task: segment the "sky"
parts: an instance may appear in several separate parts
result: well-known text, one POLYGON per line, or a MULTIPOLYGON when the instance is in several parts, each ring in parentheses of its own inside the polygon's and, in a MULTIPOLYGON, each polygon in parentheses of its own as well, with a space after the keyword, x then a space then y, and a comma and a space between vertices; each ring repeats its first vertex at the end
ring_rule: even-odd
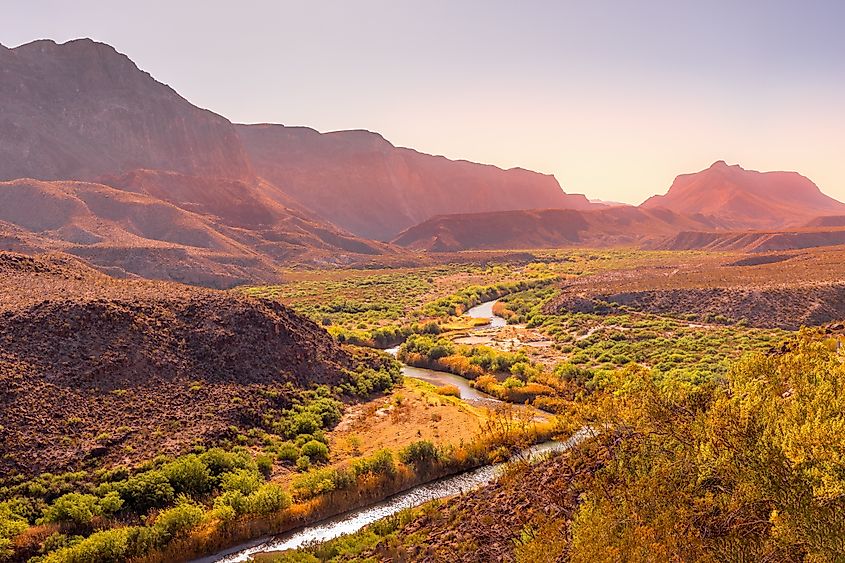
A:
POLYGON ((42 37, 62 42, 83 36, 108 43, 195 104, 242 123, 267 122, 309 126, 319 130, 366 129, 379 132, 396 145, 457 158, 554 174, 566 192, 637 204, 655 193, 664 193, 677 174, 702 170, 718 159, 755 170, 796 170, 812 179, 828 194, 845 201, 845 32, 845 3, 840 0, 613 0, 500 1, 380 0, 98 1, 0 0, 0 43, 10 48, 42 37))

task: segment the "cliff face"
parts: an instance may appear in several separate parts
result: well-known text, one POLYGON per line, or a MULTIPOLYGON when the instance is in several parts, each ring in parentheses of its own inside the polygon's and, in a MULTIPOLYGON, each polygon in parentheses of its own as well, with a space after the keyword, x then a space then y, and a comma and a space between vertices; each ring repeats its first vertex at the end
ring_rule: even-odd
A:
POLYGON ((83 39, 59 45, 51 41, 41 40, 12 49, 0 49, 0 162, 0 178, 5 180, 25 177, 40 179, 93 179, 104 174, 117 174, 139 168, 169 170, 192 175, 242 179, 250 178, 250 168, 233 126, 225 118, 192 105, 173 90, 140 70, 129 58, 105 44, 83 39))
POLYGON ((565 194, 554 177, 520 169, 505 170, 492 166, 448 159, 394 146, 380 135, 366 131, 345 131, 322 134, 308 128, 273 125, 236 125, 256 173, 316 214, 357 235, 386 241, 402 230, 440 214, 462 213, 541 208, 589 209, 594 206, 584 196, 565 194))
POLYGON ((709 168, 700 172, 678 176, 666 195, 650 197, 641 207, 648 209, 663 207, 679 213, 699 213, 715 217, 733 228, 778 228, 799 226, 816 217, 826 215, 841 215, 845 210, 844 204, 822 193, 812 181, 794 172, 760 172, 744 169, 737 165, 729 166, 723 161, 718 161, 709 168))

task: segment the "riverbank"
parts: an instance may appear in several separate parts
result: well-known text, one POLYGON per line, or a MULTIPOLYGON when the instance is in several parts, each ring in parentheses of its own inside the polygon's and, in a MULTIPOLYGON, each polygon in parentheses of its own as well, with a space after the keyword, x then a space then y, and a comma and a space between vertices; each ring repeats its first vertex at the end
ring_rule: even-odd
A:
MULTIPOLYGON (((291 534, 282 534, 262 542, 251 542, 235 554, 232 549, 215 556, 198 560, 193 563, 237 563, 249 560, 253 555, 297 548, 315 541, 327 541, 346 534, 354 533, 372 523, 406 509, 420 506, 428 502, 469 491, 492 482, 506 471, 508 463, 495 463, 409 488, 406 492, 391 496, 360 510, 354 510, 312 525, 291 534)), ((528 460, 532 462, 554 452, 566 451, 591 435, 588 429, 582 429, 567 440, 545 442, 519 452, 518 458, 523 461, 528 460)))
POLYGON ((361 478, 346 482, 346 487, 308 499, 299 501, 284 510, 265 516, 236 519, 225 522, 209 522, 193 531, 189 536, 171 543, 166 550, 133 560, 134 563, 159 563, 191 560, 205 562, 222 561, 233 545, 255 545, 256 539, 281 534, 383 501, 393 496, 427 483, 490 465, 508 452, 518 452, 521 444, 547 442, 558 431, 553 425, 531 423, 518 427, 509 427, 507 420, 494 424, 475 442, 469 445, 448 447, 436 453, 423 447, 415 459, 404 459, 390 471, 362 473, 361 478))

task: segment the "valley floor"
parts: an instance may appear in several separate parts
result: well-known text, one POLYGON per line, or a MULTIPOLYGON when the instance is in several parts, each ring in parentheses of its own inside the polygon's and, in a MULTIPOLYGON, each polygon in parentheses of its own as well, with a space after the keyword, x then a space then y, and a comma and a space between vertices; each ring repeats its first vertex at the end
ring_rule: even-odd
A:
MULTIPOLYGON (((770 556, 838 553, 827 535, 796 547, 783 530, 806 533, 799 519, 838 505, 840 483, 825 458, 840 440, 832 437, 807 454, 788 442, 769 443, 777 455, 755 471, 783 470, 791 480, 812 471, 801 514, 776 498, 760 505, 760 495, 775 493, 740 470, 755 434, 735 434, 732 416, 760 417, 760 426, 773 423, 766 413, 795 392, 823 410, 825 401, 795 380, 773 403, 750 405, 733 401, 772 373, 786 374, 796 362, 810 362, 818 377, 831 379, 830 401, 838 401, 838 328, 797 333, 797 326, 839 321, 836 299, 845 251, 837 247, 752 260, 730 253, 567 250, 520 253, 458 253, 449 261, 364 269, 284 271, 285 284, 213 292, 155 283, 115 281, 71 263, 4 257, 7 301, 3 331, 10 339, 22 322, 34 327, 45 312, 37 287, 59 287, 52 306, 81 316, 92 328, 75 336, 110 363, 92 371, 61 329, 40 338, 62 352, 91 405, 85 416, 65 412, 50 452, 65 465, 49 474, 34 455, 0 483, 0 554, 35 562, 96 560, 104 550, 117 549, 123 561, 175 561, 207 554, 262 535, 287 531, 434 479, 504 459, 533 442, 587 427, 599 429, 599 438, 533 467, 516 463, 498 483, 453 499, 418 507, 369 526, 355 536, 268 557, 285 561, 339 560, 441 560, 450 552, 458 560, 629 560, 645 537, 668 559, 719 560, 714 541, 741 542, 743 553, 770 556), (156 408, 150 399, 164 384, 206 406, 199 426, 156 408), (131 413, 130 398, 153 419, 143 426, 129 416, 98 430, 99 404, 131 413), (389 355, 372 348, 392 348, 404 364, 446 373, 433 384, 400 374, 400 367, 389 355), (255 332, 251 358, 233 356, 220 346, 247 327, 255 332), (200 361, 167 364, 173 358, 202 358, 211 348, 224 354, 216 372, 200 361), (751 527, 756 548, 742 543, 730 511, 751 527), (501 323, 473 318, 466 312, 484 302, 501 323), (135 381, 139 364, 166 368, 135 381), (619 487, 651 495, 620 501, 619 487), (254 364, 251 383, 230 371, 254 364), (265 366, 264 340, 279 357, 265 366), (668 521, 690 522, 683 530, 667 530, 668 521), (630 511, 637 511, 642 522, 631 529, 630 511), (774 522, 775 511, 793 520, 774 522), (197 316, 197 307, 218 304, 197 316), (154 458, 148 448, 169 453, 154 458), (289 366, 280 380, 277 365, 289 366), (156 358, 163 345, 173 351, 156 358)), ((46 362, 51 348, 17 341, 6 373, 8 413, 17 400, 43 405, 50 393, 65 392, 46 362)), ((2 425, 7 454, 30 446, 17 438, 34 429, 6 416, 2 425)), ((828 409, 814 414, 818 432, 839 415, 828 409)), ((796 410, 784 437, 809 422, 796 410)), ((822 514, 833 530, 841 523, 822 514)))

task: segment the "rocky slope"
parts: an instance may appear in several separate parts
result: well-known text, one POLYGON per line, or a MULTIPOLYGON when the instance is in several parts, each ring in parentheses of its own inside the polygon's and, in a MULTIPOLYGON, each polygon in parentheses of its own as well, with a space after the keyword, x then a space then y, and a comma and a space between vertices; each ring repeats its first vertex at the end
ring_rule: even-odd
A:
POLYGON ((335 384, 344 380, 344 368, 352 366, 350 354, 339 347, 324 330, 276 302, 258 300, 234 294, 159 282, 116 280, 103 275, 70 258, 57 255, 34 258, 12 253, 0 253, 0 442, 2 446, 0 473, 54 471, 78 465, 96 457, 127 463, 160 453, 177 452, 198 441, 226 436, 230 425, 256 425, 267 409, 287 405, 293 389, 318 384, 335 384))
MULTIPOLYGON (((279 282, 278 263, 303 257, 338 256, 340 252, 375 254, 391 251, 385 245, 357 239, 271 201, 262 206, 243 203, 241 210, 235 209, 224 219, 213 212, 225 212, 209 206, 190 211, 191 206, 179 200, 189 188, 202 189, 203 183, 179 182, 177 176, 176 183, 182 191, 175 188, 161 198, 154 197, 161 185, 151 182, 126 182, 124 190, 92 182, 19 180, 0 183, 0 249, 28 252, 58 250, 82 257, 103 270, 118 276, 136 276, 218 287, 228 287, 249 282, 279 282)), ((226 181, 234 200, 248 201, 237 196, 248 188, 239 181, 226 181)), ((174 176, 157 173, 153 178, 174 176)), ((132 174, 133 179, 144 174, 137 172, 132 174)))
POLYGON ((698 213, 716 218, 727 226, 737 229, 776 229, 799 226, 816 217, 828 215, 842 215, 845 211, 845 204, 823 194, 813 182, 796 172, 760 172, 744 169, 737 165, 729 166, 723 161, 718 161, 709 168, 700 172, 678 176, 666 194, 651 197, 640 206, 645 209, 666 208, 681 214, 698 213))
POLYGON ((471 249, 540 248, 575 246, 637 246, 655 243, 682 230, 692 228, 712 228, 715 224, 702 217, 683 216, 664 209, 647 210, 622 206, 589 211, 550 209, 438 216, 408 229, 391 242, 397 245, 414 249, 436 251, 453 251, 471 249))
POLYGON ((386 241, 404 229, 440 214, 543 208, 588 209, 594 207, 584 196, 565 194, 554 177, 520 169, 505 170, 492 166, 448 159, 394 146, 379 134, 366 131, 342 131, 322 134, 309 128, 265 125, 236 125, 255 172, 316 214, 357 235, 386 241))
POLYGON ((571 520, 593 475, 612 460, 613 438, 597 438, 570 451, 533 465, 518 465, 502 478, 488 486, 460 495, 427 510, 397 531, 396 536, 381 542, 375 549, 348 560, 363 560, 370 557, 378 561, 460 562, 517 561, 566 561, 571 520))
POLYGON ((703 232, 697 231, 684 231, 654 246, 655 249, 672 250, 740 251, 757 253, 841 245, 845 244, 845 228, 805 228, 788 231, 703 232))
POLYGON ((675 317, 695 323, 731 323, 743 321, 750 326, 794 330, 804 326, 817 326, 845 319, 845 285, 842 281, 845 249, 839 246, 790 252, 754 254, 740 258, 715 254, 689 254, 684 260, 670 266, 645 266, 568 280, 561 283, 559 295, 545 305, 545 314, 579 313, 624 314, 636 311, 675 317))

